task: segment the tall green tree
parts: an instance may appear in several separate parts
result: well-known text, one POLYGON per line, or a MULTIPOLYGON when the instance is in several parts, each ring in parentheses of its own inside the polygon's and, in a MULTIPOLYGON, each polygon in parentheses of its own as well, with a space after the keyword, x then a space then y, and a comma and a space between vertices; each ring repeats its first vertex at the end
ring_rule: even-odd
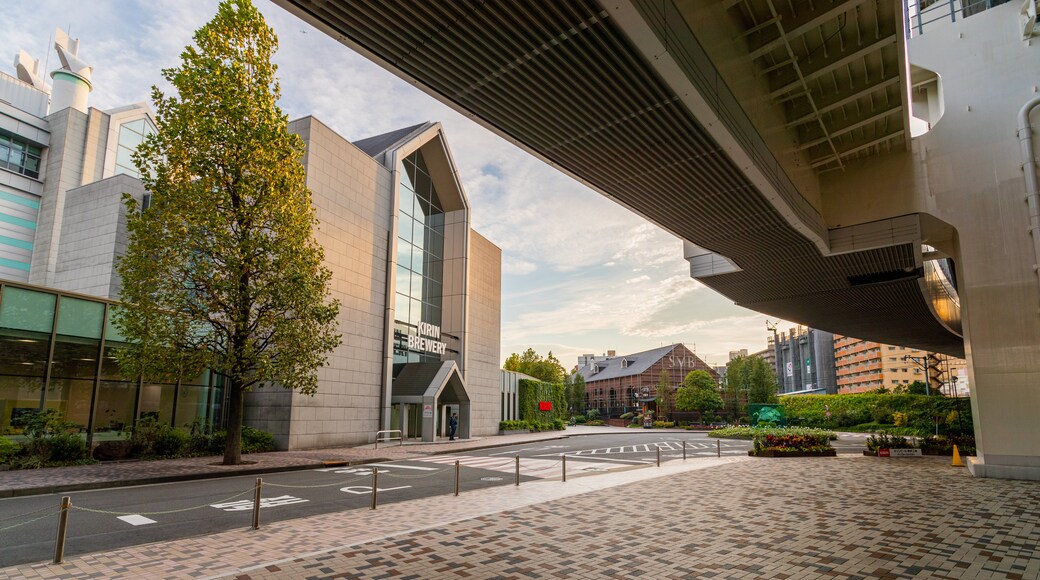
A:
POLYGON ((153 86, 158 132, 147 139, 133 157, 153 202, 145 211, 127 196, 129 246, 118 266, 125 306, 115 320, 132 345, 120 359, 124 372, 152 377, 188 377, 206 367, 224 376, 228 397, 227 441, 223 463, 240 464, 244 393, 255 386, 275 383, 310 395, 317 391, 317 369, 326 363, 326 354, 341 343, 335 324, 339 303, 329 299, 330 270, 323 266, 323 250, 312 237, 316 219, 300 159, 305 149, 299 136, 288 133, 286 117, 276 104, 280 91, 270 55, 278 48, 275 34, 249 0, 227 0, 219 4, 217 15, 194 34, 194 44, 183 49, 181 65, 161 73, 177 93, 168 96, 153 86))
POLYGON ((666 421, 675 407, 675 402, 676 394, 672 384, 672 380, 668 369, 663 369, 659 375, 659 379, 656 388, 657 397, 655 401, 657 409, 657 416, 659 420, 666 421))
POLYGON ((571 381, 569 386, 568 393, 571 409, 578 413, 585 408, 586 383, 582 374, 575 372, 571 377, 571 381))
POLYGON ((683 381, 683 385, 679 388, 676 398, 676 408, 680 410, 698 412, 703 420, 707 415, 711 415, 723 409, 724 403, 717 384, 710 374, 702 370, 695 370, 687 374, 683 381))
POLYGON ((727 410, 734 414, 734 418, 745 415, 747 403, 777 403, 777 380, 774 372, 766 360, 758 356, 753 355, 734 358, 727 366, 727 410))
POLYGON ((563 382, 566 372, 558 359, 549 351, 545 359, 532 348, 528 348, 523 354, 512 353, 505 361, 503 369, 523 373, 548 383, 559 384, 563 382))

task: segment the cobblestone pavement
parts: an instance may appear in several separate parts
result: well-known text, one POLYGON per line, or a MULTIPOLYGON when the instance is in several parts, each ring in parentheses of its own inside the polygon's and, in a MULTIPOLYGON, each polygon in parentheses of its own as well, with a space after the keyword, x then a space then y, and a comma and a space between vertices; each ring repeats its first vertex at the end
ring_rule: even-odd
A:
POLYGON ((586 578, 639 576, 649 578, 1040 578, 1040 483, 972 478, 964 468, 949 468, 949 458, 889 459, 845 456, 836 458, 778 459, 723 458, 668 462, 664 465, 560 481, 543 481, 386 505, 376 510, 357 510, 273 523, 255 531, 242 530, 73 558, 63 566, 37 565, 0 570, 0 578, 109 577, 222 577, 250 580, 273 578, 586 578))

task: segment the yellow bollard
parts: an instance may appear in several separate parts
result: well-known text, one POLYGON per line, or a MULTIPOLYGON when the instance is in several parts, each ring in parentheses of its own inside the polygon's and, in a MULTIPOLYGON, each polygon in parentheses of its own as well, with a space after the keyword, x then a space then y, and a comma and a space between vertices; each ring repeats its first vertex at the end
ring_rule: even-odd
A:
POLYGON ((953 447, 953 456, 951 466, 958 467, 965 467, 965 465, 962 461, 957 447, 955 444, 953 447))

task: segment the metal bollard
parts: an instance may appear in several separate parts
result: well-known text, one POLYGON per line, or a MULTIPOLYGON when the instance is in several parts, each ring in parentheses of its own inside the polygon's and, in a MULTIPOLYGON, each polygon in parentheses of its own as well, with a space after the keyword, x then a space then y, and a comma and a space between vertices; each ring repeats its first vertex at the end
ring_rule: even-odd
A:
POLYGON ((455 464, 455 470, 454 491, 454 495, 457 496, 459 495, 460 478, 460 461, 456 459, 455 464))
POLYGON ((656 466, 660 468, 660 447, 657 447, 656 454, 656 466))
POLYGON ((372 498, 371 509, 374 510, 377 508, 377 502, 378 480, 378 467, 373 467, 372 472, 372 498))
POLYGON ((71 498, 68 496, 63 496, 60 505, 60 510, 55 547, 55 552, 53 562, 55 564, 61 564, 63 559, 68 521, 68 516, 71 506, 71 498))
POLYGON ((717 457, 721 458, 721 442, 718 438, 716 441, 717 445, 717 457))
POLYGON ((518 454, 515 458, 515 485, 518 486, 520 485, 520 457, 518 454))
POLYGON ((562 481, 565 482, 567 481, 566 462, 566 454, 562 455, 562 481))
POLYGON ((260 513, 262 489, 262 479, 258 477, 255 484, 254 497, 252 524, 252 529, 259 529, 260 521, 260 513))
POLYGON ((684 439, 682 442, 683 460, 685 461, 687 458, 686 442, 684 439))

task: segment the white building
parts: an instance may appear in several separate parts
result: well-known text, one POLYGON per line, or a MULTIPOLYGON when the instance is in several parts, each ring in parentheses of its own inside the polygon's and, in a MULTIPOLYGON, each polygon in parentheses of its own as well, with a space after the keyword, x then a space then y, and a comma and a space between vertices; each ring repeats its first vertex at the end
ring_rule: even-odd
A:
MULTIPOLYGON (((425 123, 352 143, 310 116, 288 125, 305 140, 307 180, 320 224, 315 233, 333 273, 331 295, 342 303, 337 326, 344 339, 319 372, 319 391, 313 398, 275 387, 251 393, 246 399, 246 423, 273 433, 280 448, 303 449, 371 442, 380 429, 401 429, 406 436, 431 440, 444 433, 449 413, 459 412, 461 437, 496 434, 501 415, 500 330, 501 250, 469 227, 469 205, 440 124, 425 123)), ((92 68, 78 57, 79 43, 58 30, 56 48, 62 67, 52 73, 53 88, 39 78, 39 63, 23 52, 16 61, 17 78, 0 73, 0 300, 10 295, 6 309, 0 301, 0 429, 9 426, 13 415, 34 408, 58 408, 92 435, 106 426, 125 425, 147 413, 179 427, 197 418, 220 420, 224 401, 220 377, 206 375, 193 382, 159 385, 109 376, 108 364, 92 363, 74 377, 46 369, 70 367, 63 352, 76 352, 76 360, 105 360, 119 336, 104 324, 109 308, 100 306, 99 330, 68 349, 50 347, 66 338, 60 330, 75 304, 90 303, 89 297, 118 300, 120 285, 114 266, 126 247, 124 192, 147 205, 147 195, 129 155, 156 126, 154 115, 144 103, 103 111, 87 106, 92 68), (30 326, 18 304, 30 304, 39 296, 55 309, 39 308, 30 326), (43 356, 48 364, 25 364, 43 356)))

